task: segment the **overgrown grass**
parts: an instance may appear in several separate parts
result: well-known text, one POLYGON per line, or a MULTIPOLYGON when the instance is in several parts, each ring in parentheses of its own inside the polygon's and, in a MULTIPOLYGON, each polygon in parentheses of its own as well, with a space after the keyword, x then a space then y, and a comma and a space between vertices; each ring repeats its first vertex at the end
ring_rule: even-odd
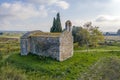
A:
MULTIPOLYGON (((0 43, 0 72, 1 72, 0 76, 0 80, 16 80, 17 77, 17 80, 75 80, 80 78, 84 73, 89 71, 89 70, 95 63, 104 58, 113 56, 114 57, 120 58, 120 52, 118 51, 98 52, 100 51, 88 52, 81 52, 83 53, 78 52, 74 52, 74 53, 73 57, 70 58, 65 61, 61 62, 59 62, 53 59, 40 56, 33 55, 23 56, 20 55, 20 46, 19 42, 14 41, 10 41, 6 42, 4 41, 0 43)), ((118 43, 117 45, 109 46, 100 46, 96 48, 90 48, 90 50, 120 50, 120 48, 118 45, 117 47, 118 43)), ((78 47, 74 49, 76 50, 74 51, 79 50, 84 50, 87 48, 85 47, 78 47)))
MULTIPOLYGON (((39 57, 35 55, 21 56, 18 54, 14 54, 10 56, 10 57, 6 60, 14 66, 17 66, 15 67, 20 68, 26 70, 28 74, 32 72, 35 72, 38 77, 42 77, 43 78, 44 76, 44 79, 49 78, 56 79, 54 80, 60 79, 65 80, 63 79, 67 80, 71 80, 76 79, 90 67, 96 62, 100 59, 104 57, 113 56, 118 56, 118 57, 120 56, 119 52, 98 52, 94 53, 91 52, 87 53, 74 53, 74 56, 71 58, 65 61, 61 62, 59 62, 50 58, 47 58, 39 57)), ((30 74, 31 78, 35 79, 33 77, 34 74, 30 74)))
POLYGON ((94 48, 90 48, 90 50, 120 50, 120 47, 118 46, 101 46, 94 48))
MULTIPOLYGON (((103 46, 93 47, 88 47, 88 50, 99 50, 97 51, 102 50, 120 50, 120 45, 114 45, 110 46, 104 45, 103 46)), ((78 46, 78 47, 73 49, 78 50, 87 50, 87 47, 85 46, 82 47, 78 46)))
POLYGON ((83 74, 82 75, 79 79, 80 80, 120 80, 120 59, 117 57, 112 56, 108 57, 102 58, 100 60, 96 62, 97 63, 93 65, 88 71, 83 74))
POLYGON ((0 35, 0 38, 19 38, 23 35, 21 34, 17 35, 19 34, 10 35, 4 34, 2 35, 0 35))
POLYGON ((0 68, 0 80, 26 80, 27 78, 27 76, 26 76, 24 71, 16 68, 7 64, 1 67, 0 68))

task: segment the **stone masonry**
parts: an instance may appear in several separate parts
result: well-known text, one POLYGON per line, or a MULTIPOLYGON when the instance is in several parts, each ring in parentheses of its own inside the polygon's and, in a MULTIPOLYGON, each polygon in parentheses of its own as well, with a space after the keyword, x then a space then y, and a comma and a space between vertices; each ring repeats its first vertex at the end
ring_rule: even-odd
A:
POLYGON ((64 32, 60 33, 46 33, 38 30, 36 31, 32 31, 27 33, 22 36, 20 41, 21 45, 21 55, 28 55, 30 53, 43 56, 50 57, 51 57, 59 61, 63 61, 69 58, 70 57, 72 57, 73 53, 73 37, 71 31, 71 22, 69 20, 64 24, 66 24, 64 32))

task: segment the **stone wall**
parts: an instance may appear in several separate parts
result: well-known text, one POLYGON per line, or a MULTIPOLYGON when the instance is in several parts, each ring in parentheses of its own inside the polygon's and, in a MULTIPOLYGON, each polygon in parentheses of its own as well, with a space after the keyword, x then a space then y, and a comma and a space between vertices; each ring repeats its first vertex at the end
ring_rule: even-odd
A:
POLYGON ((68 58, 73 56, 73 37, 71 31, 72 24, 70 20, 67 20, 65 24, 66 24, 65 27, 66 25, 66 29, 64 29, 64 32, 60 33, 46 33, 39 30, 33 31, 28 32, 22 36, 20 40, 21 48, 21 55, 28 55, 26 54, 30 53, 43 56, 50 57, 51 57, 59 61, 62 61, 67 59, 68 58))
POLYGON ((30 41, 30 52, 34 54, 45 56, 49 57, 47 56, 49 56, 58 60, 59 60, 59 45, 60 45, 59 41, 59 37, 47 37, 35 36, 31 36, 30 41))
POLYGON ((41 32, 40 35, 30 35, 25 36, 24 34, 23 38, 22 36, 20 41, 21 43, 21 55, 28 55, 26 54, 30 53, 43 56, 50 57, 51 57, 59 61, 61 61, 65 60, 73 55, 73 40, 72 33, 67 31, 65 31, 59 35, 55 36, 56 35, 47 35, 45 34, 44 36, 41 32), (42 34, 42 37, 41 35, 42 34))
POLYGON ((63 32, 60 38, 60 61, 61 61, 65 60, 73 55, 73 37, 71 32, 66 31, 64 32, 63 32))
POLYGON ((21 39, 20 41, 21 47, 20 45, 21 49, 21 55, 27 55, 30 51, 30 44, 29 39, 21 39))

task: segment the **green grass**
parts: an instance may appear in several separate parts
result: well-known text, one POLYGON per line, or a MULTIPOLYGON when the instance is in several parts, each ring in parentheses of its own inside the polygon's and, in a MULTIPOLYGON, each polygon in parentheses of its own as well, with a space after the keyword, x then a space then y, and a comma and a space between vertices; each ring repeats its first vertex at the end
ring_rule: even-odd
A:
MULTIPOLYGON (((74 52, 74 56, 62 62, 59 62, 53 59, 40 56, 33 55, 23 56, 20 55, 20 46, 19 42, 14 41, 6 42, 3 41, 3 43, 0 43, 0 72, 1 72, 0 76, 0 80, 15 80, 17 77, 17 80, 74 80, 79 79, 83 76, 89 78, 89 74, 93 74, 94 76, 94 73, 89 73, 92 71, 91 68, 95 68, 98 72, 99 73, 98 67, 100 66, 92 67, 97 63, 99 64, 104 63, 103 60, 106 60, 106 58, 111 57, 118 57, 116 58, 120 59, 120 51, 115 51, 99 52, 99 50, 120 50, 120 46, 117 44, 118 45, 108 46, 100 46, 96 48, 90 48, 90 50, 97 50, 93 52, 74 52), (87 73, 87 75, 83 75, 86 73, 87 73), (99 63, 98 62, 98 61, 102 61, 99 63)), ((76 46, 75 51, 80 50, 84 50, 87 48, 85 47, 77 47, 76 46)), ((107 65, 108 61, 107 63, 106 61, 104 65, 107 65)), ((83 80, 86 80, 86 78, 83 78, 83 80)), ((111 65, 113 64, 108 64, 111 65)), ((116 67, 118 66, 117 64, 116 67)), ((100 76, 95 76, 98 77, 100 76)), ((96 79, 91 79, 94 80, 96 79)), ((106 78, 105 80, 107 80, 106 78)), ((115 61, 116 63, 116 60, 115 61)))
POLYGON ((109 45, 105 44, 107 45, 103 44, 105 45, 100 45, 96 47, 88 47, 87 46, 85 45, 81 47, 82 46, 78 46, 78 43, 74 43, 74 48, 75 52, 77 50, 87 50, 87 47, 88 48, 88 50, 97 50, 95 51, 103 50, 120 50, 120 42, 115 42, 111 43, 111 45, 109 45))
POLYGON ((82 74, 82 77, 81 75, 79 79, 82 80, 91 80, 89 79, 94 80, 120 80, 120 58, 114 56, 110 56, 110 57, 101 58, 100 60, 96 62, 97 63, 93 65, 89 70, 84 73, 86 74, 82 74))
MULTIPOLYGON (((120 50, 120 46, 114 46, 116 45, 110 46, 109 46, 105 45, 107 46, 104 46, 92 47, 93 48, 89 47, 88 50, 99 50, 97 51, 102 50, 120 50)), ((74 49, 76 50, 84 50, 88 49, 84 46, 85 47, 80 47, 74 49)))
POLYGON ((1 67, 0 68, 0 80, 26 80, 27 78, 27 77, 24 72, 25 71, 23 71, 19 69, 15 68, 12 66, 5 64, 7 65, 5 65, 1 67))
POLYGON ((0 38, 19 38, 23 35, 21 34, 2 34, 4 35, 0 35, 0 38))
MULTIPOLYGON (((10 56, 7 60, 8 62, 14 66, 17 66, 15 67, 20 68, 26 70, 28 73, 32 71, 33 72, 35 71, 38 76, 39 74, 39 77, 44 77, 44 79, 49 78, 56 79, 54 80, 60 79, 71 80, 76 79, 90 67, 96 62, 100 59, 104 57, 113 56, 118 56, 118 57, 120 56, 119 52, 98 52, 94 53, 91 52, 87 53, 74 53, 74 56, 71 58, 65 61, 61 62, 59 62, 50 58, 40 57, 39 57, 35 55, 21 56, 18 54, 14 54, 10 56)), ((30 74, 31 77, 34 74, 30 74)))
POLYGON ((120 50, 120 47, 118 46, 101 46, 94 48, 90 48, 90 50, 120 50))

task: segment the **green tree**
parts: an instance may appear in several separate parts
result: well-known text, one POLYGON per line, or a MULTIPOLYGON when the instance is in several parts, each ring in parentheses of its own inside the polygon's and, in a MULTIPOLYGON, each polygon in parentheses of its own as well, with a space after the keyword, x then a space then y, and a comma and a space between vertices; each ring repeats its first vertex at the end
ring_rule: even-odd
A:
POLYGON ((117 32, 118 35, 120 35, 120 28, 117 32))
POLYGON ((51 27, 50 32, 62 32, 62 28, 60 18, 60 14, 58 12, 56 18, 57 16, 56 20, 55 17, 53 21, 53 26, 51 27))
POLYGON ((104 36, 103 36, 102 32, 99 31, 98 28, 94 27, 91 31, 90 36, 90 42, 89 42, 91 46, 95 47, 98 46, 98 43, 103 41, 104 40, 104 36))
POLYGON ((74 43, 78 42, 78 37, 79 39, 78 35, 78 31, 79 33, 82 29, 82 27, 73 26, 72 30, 72 34, 74 37, 73 36, 74 42, 74 43))
POLYGON ((90 41, 90 35, 88 31, 86 31, 88 30, 83 28, 75 35, 77 36, 77 40, 80 46, 86 45, 87 47, 88 45, 88 44, 90 41))
POLYGON ((54 32, 56 28, 56 20, 54 16, 53 23, 53 24, 50 30, 50 32, 54 32))
POLYGON ((88 49, 88 46, 92 46, 95 47, 99 44, 98 43, 104 40, 104 36, 103 35, 98 29, 98 27, 89 26, 91 27, 88 26, 87 28, 77 27, 73 27, 72 32, 74 39, 74 43, 78 42, 80 46, 82 46, 86 45, 88 49))
POLYGON ((62 32, 62 28, 60 19, 60 15, 61 14, 57 13, 56 23, 57 29, 58 32, 62 32))

